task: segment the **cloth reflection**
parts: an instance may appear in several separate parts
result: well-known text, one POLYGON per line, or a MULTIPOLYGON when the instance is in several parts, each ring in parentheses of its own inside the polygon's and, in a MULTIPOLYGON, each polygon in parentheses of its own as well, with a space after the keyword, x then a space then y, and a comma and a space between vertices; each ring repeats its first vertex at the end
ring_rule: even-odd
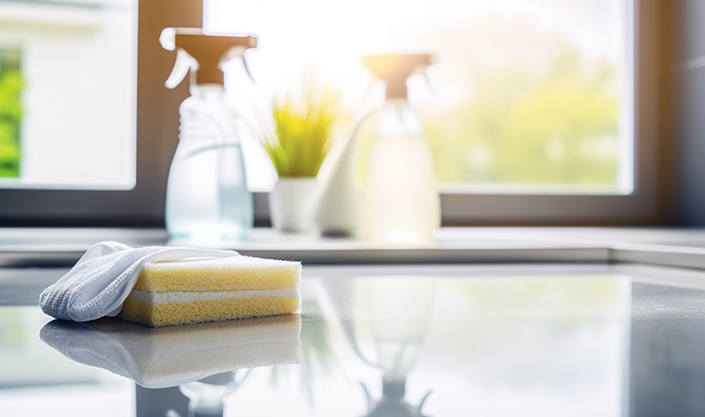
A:
POLYGON ((104 369, 129 379, 146 388, 166 388, 194 382, 213 375, 228 373, 236 370, 267 366, 296 364, 300 362, 301 344, 300 340, 301 320, 300 315, 285 315, 269 317, 157 328, 151 328, 111 318, 106 318, 87 323, 80 323, 55 320, 45 325, 40 332, 41 340, 71 360, 87 365, 104 369))

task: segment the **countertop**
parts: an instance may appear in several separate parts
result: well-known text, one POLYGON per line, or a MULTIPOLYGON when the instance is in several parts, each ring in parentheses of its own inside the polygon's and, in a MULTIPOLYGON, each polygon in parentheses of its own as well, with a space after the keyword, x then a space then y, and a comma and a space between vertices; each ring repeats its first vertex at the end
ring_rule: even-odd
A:
POLYGON ((705 414, 705 271, 628 264, 531 264, 498 265, 305 265, 301 284, 302 314, 152 329, 110 318, 82 324, 52 320, 35 306, 39 290, 65 272, 66 268, 0 268, 0 294, 15 294, 0 302, 0 416, 92 416, 123 417, 250 416, 353 417, 562 416, 609 417, 646 416, 700 416, 705 414))
POLYGON ((269 415, 340 417, 573 416, 705 416, 705 230, 590 228, 461 228, 439 230, 435 244, 419 246, 383 246, 353 240, 284 235, 265 229, 255 230, 248 242, 223 245, 246 254, 304 261, 301 314, 154 329, 106 318, 87 323, 59 322, 41 312, 36 303, 40 292, 63 275, 88 246, 102 240, 116 240, 136 246, 168 243, 164 230, 96 229, 0 229, 0 414, 4 416, 72 416, 159 417, 269 415))

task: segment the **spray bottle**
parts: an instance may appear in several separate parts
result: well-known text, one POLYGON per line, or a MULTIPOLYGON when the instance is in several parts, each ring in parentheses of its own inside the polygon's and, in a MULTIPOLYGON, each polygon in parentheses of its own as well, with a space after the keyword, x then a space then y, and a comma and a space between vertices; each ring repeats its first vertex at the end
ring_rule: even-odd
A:
POLYGON ((223 64, 236 57, 241 57, 249 76, 244 54, 247 49, 256 47, 256 38, 249 36, 206 36, 200 28, 166 28, 159 39, 164 48, 177 53, 175 65, 165 84, 166 88, 176 88, 190 71, 190 96, 180 106, 180 126, 179 143, 169 171, 166 200, 166 227, 171 237, 177 239, 183 238, 202 241, 239 240, 244 238, 253 224, 252 195, 247 189, 240 139, 244 126, 236 111, 227 104, 224 98, 224 75, 222 69, 223 64))
POLYGON ((386 100, 383 107, 365 117, 359 124, 324 185, 316 215, 317 226, 325 234, 360 235, 373 241, 394 242, 432 242, 434 232, 440 225, 440 200, 437 188, 432 158, 421 120, 407 100, 406 79, 414 73, 422 70, 432 63, 432 56, 427 54, 413 55, 388 55, 366 56, 363 63, 373 74, 386 83, 386 100), (362 146, 366 132, 372 132, 371 145, 362 146), (366 153, 361 148, 370 149, 366 153))

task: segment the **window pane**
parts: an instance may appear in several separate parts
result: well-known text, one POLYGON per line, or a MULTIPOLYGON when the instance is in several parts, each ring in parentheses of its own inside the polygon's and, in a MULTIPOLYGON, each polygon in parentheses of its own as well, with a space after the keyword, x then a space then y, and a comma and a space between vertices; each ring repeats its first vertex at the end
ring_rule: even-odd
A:
MULTIPOLYGON (((224 0, 206 0, 206 28, 213 32, 258 34, 260 47, 249 56, 259 92, 268 98, 292 88, 303 72, 313 66, 325 77, 341 84, 351 104, 370 108, 381 103, 384 95, 378 87, 369 92, 370 76, 361 66, 361 57, 366 54, 430 52, 437 56, 437 63, 427 70, 430 88, 422 75, 412 76, 408 81, 410 100, 424 118, 439 181, 445 191, 473 192, 628 193, 632 191, 631 76, 631 11, 630 0, 362 0, 354 2, 315 0, 265 0, 247 3, 224 0)), ((236 80, 239 69, 230 65, 231 84, 239 95, 245 90, 236 80)))
POLYGON ((11 49, 0 49, 0 178, 19 178, 20 154, 20 124, 22 117, 21 92, 23 87, 23 81, 20 66, 20 49, 11 49))
POLYGON ((135 181, 136 56, 137 22, 137 0, 52 1, 0 1, 0 188, 117 189, 131 189, 135 181))

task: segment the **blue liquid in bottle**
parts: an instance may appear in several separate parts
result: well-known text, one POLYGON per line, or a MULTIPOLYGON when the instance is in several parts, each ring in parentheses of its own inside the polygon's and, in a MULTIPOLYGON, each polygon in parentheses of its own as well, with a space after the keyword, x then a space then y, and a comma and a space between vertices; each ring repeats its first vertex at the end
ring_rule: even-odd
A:
POLYGON ((192 96, 183 102, 180 108, 181 119, 179 142, 169 173, 166 200, 166 227, 172 239, 184 239, 201 242, 231 241, 244 239, 253 224, 252 194, 247 190, 245 172, 239 133, 240 125, 237 114, 224 100, 224 89, 218 85, 196 85, 191 88, 192 96))

